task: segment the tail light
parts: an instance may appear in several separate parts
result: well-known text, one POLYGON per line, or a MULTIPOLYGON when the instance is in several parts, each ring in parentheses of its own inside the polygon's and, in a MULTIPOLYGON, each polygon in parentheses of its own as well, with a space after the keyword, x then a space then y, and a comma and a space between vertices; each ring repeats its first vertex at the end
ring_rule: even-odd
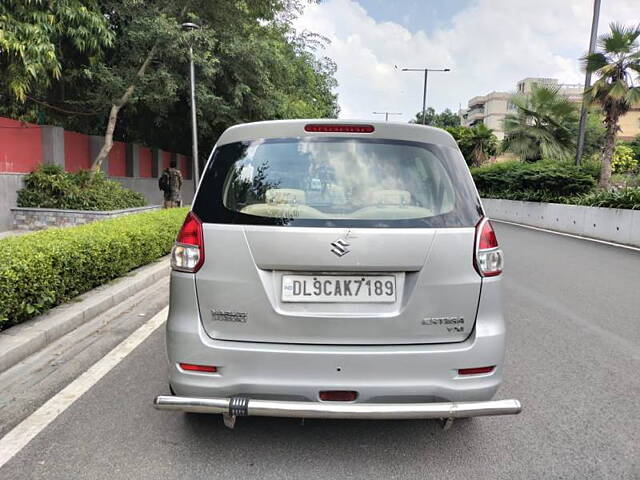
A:
POLYGON ((173 270, 192 273, 197 272, 203 264, 205 255, 204 250, 202 223, 198 217, 193 212, 189 212, 179 232, 171 253, 171 266, 173 270))
POLYGON ((489 277, 501 275, 503 266, 503 254, 500 248, 493 228, 488 218, 484 217, 476 227, 475 250, 475 268, 482 277, 489 277))

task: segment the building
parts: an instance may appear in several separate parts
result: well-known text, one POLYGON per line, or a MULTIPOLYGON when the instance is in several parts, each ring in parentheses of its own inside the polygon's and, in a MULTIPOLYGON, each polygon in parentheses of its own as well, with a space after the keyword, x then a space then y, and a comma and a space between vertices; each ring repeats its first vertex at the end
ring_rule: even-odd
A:
POLYGON ((578 103, 582 101, 582 93, 584 89, 583 84, 560 84, 557 79, 549 78, 543 78, 529 77, 517 82, 517 93, 525 95, 529 94, 535 86, 544 86, 550 88, 557 88, 560 94, 568 98, 570 101, 578 103))
MULTIPOLYGON (((468 108, 459 110, 461 125, 470 127, 482 123, 493 130, 498 139, 502 140, 505 136, 503 122, 507 114, 515 112, 515 107, 508 101, 514 93, 504 92, 492 92, 486 95, 472 98, 468 103, 468 108)), ((529 94, 536 85, 557 88, 561 94, 573 102, 580 103, 582 100, 583 84, 562 84, 553 78, 528 77, 517 82, 515 93, 524 95, 529 94)), ((640 104, 621 118, 620 123, 621 131, 618 138, 622 140, 630 140, 640 134, 640 104)))
POLYGON ((640 105, 635 105, 629 112, 620 118, 619 123, 620 130, 617 138, 624 141, 630 141, 640 135, 640 105))
POLYGON ((504 136, 503 125, 503 121, 510 108, 509 104, 509 100, 512 94, 505 92, 492 92, 484 96, 478 96, 471 99, 468 103, 468 109, 461 111, 461 125, 466 126, 474 126, 483 123, 488 127, 492 129, 496 135, 501 141, 504 136))

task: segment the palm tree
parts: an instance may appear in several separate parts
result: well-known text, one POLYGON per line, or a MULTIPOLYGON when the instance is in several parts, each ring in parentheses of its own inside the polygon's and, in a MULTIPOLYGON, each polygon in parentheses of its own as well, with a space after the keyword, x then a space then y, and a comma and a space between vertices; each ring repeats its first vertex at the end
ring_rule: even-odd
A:
POLYGON ((474 166, 479 166, 486 162, 489 157, 496 154, 498 145, 498 139, 493 133, 493 131, 484 124, 480 124, 472 128, 471 128, 465 139, 466 142, 471 153, 472 162, 474 166))
POLYGON ((505 137, 503 141, 503 149, 519 156, 524 160, 529 162, 547 158, 568 159, 572 154, 574 144, 571 127, 577 120, 576 107, 570 100, 560 94, 558 87, 534 86, 529 95, 515 95, 510 99, 517 111, 506 116, 504 121, 505 137))
POLYGON ((640 86, 634 85, 634 76, 637 83, 640 72, 640 48, 638 41, 640 34, 640 26, 630 27, 614 23, 610 25, 611 32, 599 38, 599 51, 583 57, 583 65, 586 71, 596 75, 598 79, 593 85, 585 90, 584 97, 586 102, 600 105, 604 114, 604 123, 606 130, 605 140, 601 156, 602 165, 599 183, 600 188, 608 188, 611 175, 611 162, 615 148, 615 138, 619 128, 619 118, 629 111, 632 106, 640 101, 640 86))

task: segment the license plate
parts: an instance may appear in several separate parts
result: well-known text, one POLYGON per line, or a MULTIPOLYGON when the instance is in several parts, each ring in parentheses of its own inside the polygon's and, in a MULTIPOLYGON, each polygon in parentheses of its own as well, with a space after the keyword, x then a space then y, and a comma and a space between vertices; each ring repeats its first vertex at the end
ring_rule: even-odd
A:
POLYGON ((282 302, 347 303, 390 303, 396 300, 396 277, 391 275, 344 276, 335 275, 282 275, 282 302))

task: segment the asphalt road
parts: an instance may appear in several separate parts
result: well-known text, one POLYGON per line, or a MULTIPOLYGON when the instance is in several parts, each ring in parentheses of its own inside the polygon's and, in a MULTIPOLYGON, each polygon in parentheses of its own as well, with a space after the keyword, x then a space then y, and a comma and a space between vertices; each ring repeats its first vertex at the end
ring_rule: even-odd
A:
POLYGON ((615 247, 502 224, 496 226, 507 260, 504 282, 509 333, 505 383, 496 398, 519 398, 525 408, 520 416, 475 419, 455 423, 449 431, 442 431, 437 421, 306 421, 304 425, 289 419, 240 418, 234 431, 224 428, 220 417, 154 411, 150 403, 157 393, 167 393, 164 350, 164 331, 158 330, 0 469, 0 479, 189 479, 194 478, 331 479, 445 478, 449 479, 584 478, 639 479, 640 471, 640 253, 615 247))

